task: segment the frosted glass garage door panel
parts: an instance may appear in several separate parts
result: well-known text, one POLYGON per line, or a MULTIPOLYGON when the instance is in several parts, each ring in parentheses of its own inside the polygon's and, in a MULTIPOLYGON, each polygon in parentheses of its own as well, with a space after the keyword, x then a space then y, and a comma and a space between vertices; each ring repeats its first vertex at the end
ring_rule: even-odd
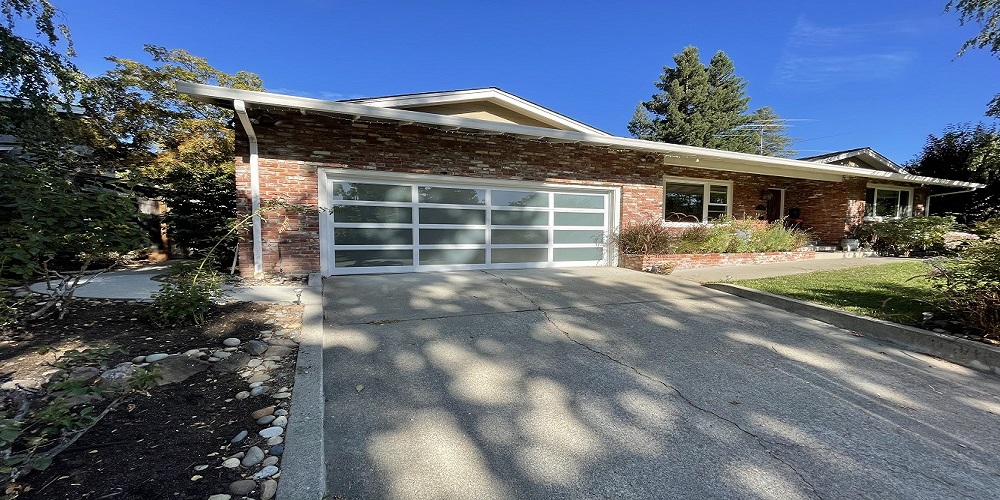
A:
POLYGON ((555 248, 553 258, 555 262, 599 261, 604 259, 603 249, 599 247, 590 247, 586 248, 555 248))
POLYGON ((344 182, 332 181, 330 193, 331 200, 377 201, 396 202, 412 202, 412 186, 385 184, 373 184, 353 182, 344 182))
POLYGON ((453 204, 466 205, 485 205, 486 193, 485 189, 444 188, 446 187, 418 187, 419 203, 453 204))
POLYGON ((554 233, 554 243, 559 244, 603 244, 605 236, 604 230, 556 230, 554 233))
POLYGON ((340 268, 369 267, 382 267, 413 266, 413 257, 412 250, 349 250, 337 249, 335 252, 335 267, 340 268))
POLYGON ((412 244, 412 229, 358 228, 336 228, 334 231, 334 241, 336 245, 408 245, 412 244))
POLYGON ((549 207, 549 193, 525 191, 512 191, 492 190, 491 205, 495 207, 509 206, 514 207, 549 207))
POLYGON ((548 249, 544 248, 494 248, 492 251, 492 263, 523 263, 548 262, 548 249))
POLYGON ((419 252, 419 265, 454 265, 485 264, 485 249, 421 249, 419 252))
POLYGON ((466 225, 484 225, 486 221, 486 215, 485 210, 473 210, 442 208, 419 208, 419 220, 420 224, 443 224, 466 225))
POLYGON ((548 225, 549 217, 549 212, 545 211, 519 211, 493 210, 491 214, 493 225, 544 226, 548 225))
POLYGON ((556 212, 554 218, 556 226, 590 226, 601 227, 605 226, 604 213, 599 213, 559 212, 556 212))
POLYGON ((335 205, 332 210, 334 223, 408 223, 412 222, 412 209, 409 207, 391 207, 359 205, 335 205))
POLYGON ((507 229, 492 229, 491 240, 492 244, 500 245, 511 244, 548 244, 548 230, 507 229))
POLYGON ((600 209, 605 208, 605 195, 572 194, 554 194, 554 204, 556 208, 600 209))
POLYGON ((472 244, 485 244, 486 240, 486 229, 419 229, 419 244, 424 245, 472 244))

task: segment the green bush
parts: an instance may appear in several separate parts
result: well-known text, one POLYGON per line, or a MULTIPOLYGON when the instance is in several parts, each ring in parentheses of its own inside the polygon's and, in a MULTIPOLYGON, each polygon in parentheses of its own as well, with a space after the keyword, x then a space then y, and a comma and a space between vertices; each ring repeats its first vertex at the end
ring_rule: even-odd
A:
POLYGON ((682 228, 666 227, 658 220, 636 222, 625 225, 614 235, 613 240, 623 254, 676 254, 699 253, 749 253, 783 251, 792 251, 805 245, 809 236, 804 232, 787 228, 779 221, 767 223, 751 219, 737 219, 730 216, 706 224, 682 228))
POLYGON ((930 217, 910 217, 877 222, 866 225, 863 229, 863 240, 870 243, 875 251, 882 255, 908 256, 912 253, 919 252, 945 252, 945 233, 955 231, 957 224, 954 217, 929 216, 930 217))
POLYGON ((171 326, 186 325, 200 325, 213 307, 216 301, 225 295, 221 287, 225 276, 215 271, 210 258, 203 260, 180 265, 178 270, 172 273, 170 281, 161 285, 159 291, 153 297, 153 302, 146 311, 147 316, 154 324, 171 326))
POLYGON ((956 318, 968 327, 981 333, 988 338, 1000 341, 1000 239, 990 239, 971 243, 956 256, 948 258, 937 258, 930 261, 934 268, 932 278, 941 293, 941 299, 956 318))
POLYGON ((983 239, 1000 239, 1000 218, 993 218, 974 223, 971 229, 972 233, 977 235, 983 239))

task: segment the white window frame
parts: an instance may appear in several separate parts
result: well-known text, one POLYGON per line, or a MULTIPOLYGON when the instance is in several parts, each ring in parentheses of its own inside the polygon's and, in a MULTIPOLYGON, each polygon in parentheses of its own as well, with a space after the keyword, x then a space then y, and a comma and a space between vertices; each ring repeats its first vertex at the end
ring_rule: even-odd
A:
MULTIPOLYGON (((725 215, 732 215, 733 191, 733 181, 728 181, 699 178, 695 178, 664 176, 661 186, 663 190, 662 207, 661 217, 663 220, 663 225, 670 227, 684 227, 708 224, 708 219, 710 192, 712 185, 725 185, 727 189, 727 201, 725 211, 725 215), (666 220, 667 215, 666 210, 666 183, 703 185, 703 198, 704 200, 701 219, 699 222, 677 221, 670 221, 666 220)), ((720 204, 711 204, 717 206, 720 204)))
MULTIPOLYGON (((912 216, 913 212, 913 207, 915 203, 914 192, 914 188, 904 186, 885 184, 876 184, 870 183, 866 185, 865 202, 865 215, 863 220, 876 222, 889 219, 898 219, 912 216), (875 189, 875 199, 878 200, 878 191, 881 190, 885 191, 908 192, 908 202, 903 214, 891 217, 874 215, 867 215, 869 208, 867 205, 867 189, 875 189)), ((897 196, 897 211, 898 209, 898 194, 897 196)))

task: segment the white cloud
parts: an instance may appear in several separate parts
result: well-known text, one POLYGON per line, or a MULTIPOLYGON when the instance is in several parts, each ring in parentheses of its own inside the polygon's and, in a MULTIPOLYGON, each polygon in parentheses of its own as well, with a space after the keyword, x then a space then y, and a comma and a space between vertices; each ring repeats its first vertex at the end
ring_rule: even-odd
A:
POLYGON ((878 23, 861 23, 843 26, 820 26, 800 17, 789 36, 772 78, 772 85, 801 90, 822 90, 845 84, 881 80, 889 80, 903 76, 919 54, 913 47, 914 40, 926 31, 930 24, 927 20, 902 20, 878 23))

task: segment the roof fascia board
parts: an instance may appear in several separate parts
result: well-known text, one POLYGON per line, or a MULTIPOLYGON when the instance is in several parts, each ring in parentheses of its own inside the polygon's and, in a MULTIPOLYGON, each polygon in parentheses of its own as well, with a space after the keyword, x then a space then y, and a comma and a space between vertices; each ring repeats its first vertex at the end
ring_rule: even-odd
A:
POLYGON ((844 176, 863 177, 914 183, 957 187, 980 188, 986 185, 966 182, 826 164, 814 162, 756 155, 635 139, 505 123, 471 118, 466 118, 381 107, 236 89, 186 82, 177 82, 177 91, 207 102, 242 100, 246 103, 323 113, 354 118, 362 116, 378 120, 410 122, 455 129, 468 129, 544 139, 551 139, 614 148, 659 153, 672 156, 729 161, 736 165, 757 167, 752 173, 767 175, 778 167, 788 170, 837 174, 844 176))
POLYGON ((477 89, 398 96, 352 100, 353 103, 384 107, 405 107, 440 104, 453 104, 485 100, 510 110, 524 114, 532 118, 554 126, 565 127, 582 132, 586 132, 598 135, 610 136, 610 134, 577 121, 507 92, 494 88, 477 89))

